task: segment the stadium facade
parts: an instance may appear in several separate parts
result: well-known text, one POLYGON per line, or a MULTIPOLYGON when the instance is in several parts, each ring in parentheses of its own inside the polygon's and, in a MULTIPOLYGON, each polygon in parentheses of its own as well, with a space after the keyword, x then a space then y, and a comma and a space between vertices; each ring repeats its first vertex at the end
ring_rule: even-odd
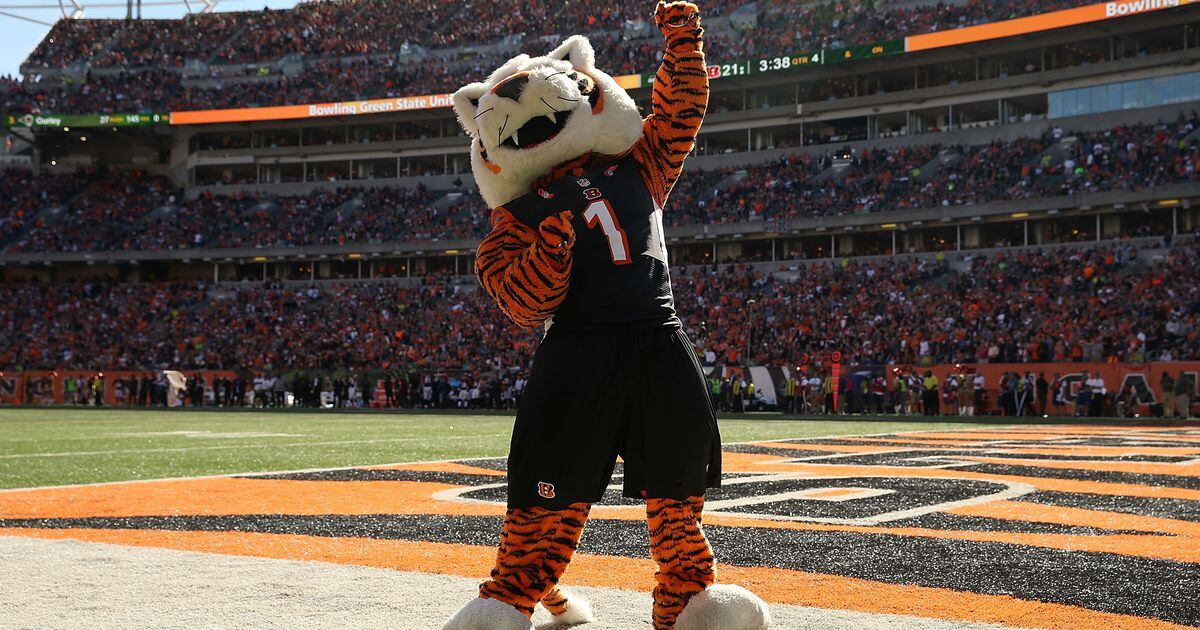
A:
MULTIPOLYGON (((1133 128, 1171 125, 1171 133, 1151 142, 1189 146, 1197 139, 1190 126, 1200 95, 1200 9, 1180 0, 1128 0, 1017 12, 1014 17, 863 42, 846 33, 836 46, 812 46, 756 57, 752 47, 759 28, 791 18, 781 6, 733 5, 705 20, 711 34, 751 52, 710 55, 713 94, 707 119, 683 180, 700 177, 707 188, 672 205, 713 197, 699 220, 677 221, 666 230, 672 264, 747 262, 759 269, 795 275, 817 261, 911 255, 961 263, 962 256, 1013 248, 1088 247, 1117 241, 1138 243, 1140 257, 1150 261, 1200 228, 1200 183, 1191 176, 1196 164, 1186 156, 1169 165, 1180 177, 1084 184, 1094 167, 1085 144, 1133 128), (774 170, 803 165, 808 193, 870 176, 877 159, 912 193, 902 202, 892 197, 888 183, 871 186, 872 196, 809 212, 799 200, 789 212, 772 212, 751 202, 721 209, 719 191, 761 186, 774 170), (1034 148, 1013 155, 1002 194, 956 189, 956 180, 990 152, 1026 143, 1034 148), (1022 190, 1030 170, 1055 184, 1037 193, 1022 190)), ((183 244, 56 245, 35 233, 64 230, 82 193, 60 204, 44 204, 0 246, 0 278, 7 282, 58 282, 92 278, 198 282, 390 280, 404 285, 432 276, 471 276, 473 251, 487 219, 472 189, 467 142, 448 105, 455 84, 408 92, 402 82, 373 98, 339 94, 336 72, 321 103, 250 100, 233 107, 167 107, 175 100, 139 101, 139 110, 66 110, 47 108, 38 91, 81 97, 106 86, 168 77, 185 91, 285 91, 289 79, 319 68, 437 67, 450 77, 485 71, 515 50, 545 48, 555 37, 513 37, 463 46, 407 45, 399 51, 341 56, 295 54, 223 64, 205 58, 135 66, 103 61, 128 25, 116 24, 113 35, 73 62, 41 65, 31 58, 5 116, 3 167, 47 177, 88 169, 144 173, 179 190, 153 196, 127 226, 169 225, 192 204, 223 198, 270 224, 288 198, 308 196, 302 211, 324 235, 291 241, 286 237, 241 240, 238 233, 183 244), (393 237, 338 238, 339 222, 370 213, 380 191, 419 190, 422 201, 443 226, 462 222, 466 230, 422 228, 393 237)), ((645 59, 646 71, 618 77, 642 105, 648 104, 653 60, 645 59)), ((628 20, 599 41, 636 42, 647 35, 646 24, 628 20)), ((919 1, 882 4, 878 11, 935 11, 934 5, 919 1)))
MULTIPOLYGON (((738 168, 796 155, 835 156, 820 178, 838 179, 856 151, 940 144, 937 157, 911 171, 911 177, 935 181, 944 167, 962 158, 960 148, 1039 137, 1058 127, 1064 133, 1038 157, 1043 165, 1060 167, 1064 148, 1077 141, 1076 132, 1171 120, 1190 113, 1200 98, 1200 11, 1166 2, 1112 2, 894 40, 762 58, 712 59, 713 101, 691 170, 729 169, 717 189, 746 177, 738 168)), ((445 194, 433 203, 451 204, 472 185, 466 143, 443 93, 340 102, 332 91, 328 103, 175 112, 62 112, 8 115, 8 163, 50 172, 100 164, 163 175, 187 189, 184 195, 264 193, 290 195, 325 189, 422 186, 445 194)), ((1119 190, 1017 201, 765 221, 742 218, 722 225, 675 226, 668 230, 670 253, 691 260, 788 260, 1106 240, 1127 235, 1176 235, 1200 229, 1200 185, 1190 183, 1133 191, 1119 190)), ((251 277, 285 280, 379 277, 385 268, 416 276, 432 270, 469 274, 474 239, 431 242, 380 242, 308 247, 225 248, 209 250, 0 254, 8 277, 80 277, 88 271, 137 280, 139 263, 167 264, 166 277, 227 280, 251 277)), ((621 77, 641 103, 647 101, 652 74, 621 77)), ((62 81, 69 71, 24 66, 25 73, 62 81)), ((714 29, 750 29, 731 20, 710 20, 714 29)), ((305 61, 290 58, 271 62, 283 72, 305 61)), ((222 68, 217 74, 228 78, 245 72, 242 68, 222 68)), ((437 51, 442 58, 463 57, 463 50, 437 51)))

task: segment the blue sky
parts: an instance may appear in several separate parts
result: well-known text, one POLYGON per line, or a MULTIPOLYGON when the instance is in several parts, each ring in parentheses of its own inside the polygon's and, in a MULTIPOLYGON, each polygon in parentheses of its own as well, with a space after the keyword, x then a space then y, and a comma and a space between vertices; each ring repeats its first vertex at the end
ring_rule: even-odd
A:
MULTIPOLYGON (((0 14, 0 32, 4 33, 0 40, 0 75, 16 75, 20 65, 48 31, 50 27, 0 14)), ((57 0, 0 0, 0 13, 10 13, 47 23, 53 23, 62 16, 57 0), (42 6, 46 8, 13 8, 13 7, 42 6)), ((76 0, 85 7, 84 18, 124 18, 126 10, 122 0, 76 0), (106 5, 119 4, 119 7, 88 7, 90 2, 106 5)), ((264 8, 287 8, 296 5, 298 0, 220 0, 217 11, 242 11, 264 8)), ((183 0, 168 6, 144 6, 149 3, 165 4, 165 0, 144 0, 142 16, 146 18, 175 18, 185 15, 187 10, 183 0)), ((202 0, 190 0, 194 9, 203 6, 202 0)), ((66 8, 71 6, 69 0, 62 0, 66 8)))

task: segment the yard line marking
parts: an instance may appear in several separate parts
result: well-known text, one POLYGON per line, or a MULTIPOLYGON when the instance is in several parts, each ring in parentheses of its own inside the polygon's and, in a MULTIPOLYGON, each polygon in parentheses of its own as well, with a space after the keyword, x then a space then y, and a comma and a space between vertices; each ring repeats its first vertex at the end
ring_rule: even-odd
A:
MULTIPOLYGON (((18 459, 48 457, 64 457, 97 455, 184 452, 210 450, 260 448, 271 448, 305 446, 317 446, 406 442, 432 439, 425 437, 406 437, 404 438, 389 438, 365 440, 355 440, 312 442, 224 445, 142 449, 129 449, 98 451, 83 451, 61 452, 14 454, 0 455, 0 459, 18 459)), ((482 434, 467 436, 442 436, 433 439, 442 440, 451 440, 474 439, 485 437, 495 437, 502 434, 482 434)))
POLYGON ((108 435, 114 437, 179 437, 201 439, 232 439, 278 437, 296 437, 301 438, 314 436, 310 434, 247 431, 243 432, 214 432, 206 430, 180 430, 179 431, 137 432, 113 433, 108 435))

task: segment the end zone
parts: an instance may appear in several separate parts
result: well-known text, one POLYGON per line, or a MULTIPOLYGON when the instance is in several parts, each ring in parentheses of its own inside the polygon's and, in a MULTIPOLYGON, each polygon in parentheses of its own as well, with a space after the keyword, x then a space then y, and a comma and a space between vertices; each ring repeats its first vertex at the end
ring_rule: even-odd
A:
MULTIPOLYGON (((956 623, 1048 628, 1112 627, 1165 628, 1200 624, 1193 593, 1200 592, 1200 429, 1181 427, 1075 426, 1030 426, 760 442, 728 446, 725 456, 726 486, 710 495, 704 523, 722 564, 721 580, 748 585, 773 604, 853 614, 913 617, 956 623)), ((504 459, 486 459, 256 475, 42 489, 0 494, 0 535, 97 542, 145 548, 197 551, 255 558, 316 561, 462 578, 472 584, 489 570, 504 503, 504 459)), ((641 506, 613 490, 595 510, 578 555, 563 581, 569 585, 647 593, 652 578, 641 506)))

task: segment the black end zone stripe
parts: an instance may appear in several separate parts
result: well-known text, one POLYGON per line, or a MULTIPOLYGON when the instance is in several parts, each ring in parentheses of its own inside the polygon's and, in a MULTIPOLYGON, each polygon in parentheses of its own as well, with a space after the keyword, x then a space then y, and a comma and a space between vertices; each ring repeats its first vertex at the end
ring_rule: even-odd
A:
POLYGON ((1033 465, 978 463, 962 469, 990 475, 1015 476, 1039 478, 1060 479, 1106 483, 1140 485, 1145 486, 1196 490, 1200 489, 1200 477, 1195 477, 1139 473, 1100 471, 1081 469, 1040 467, 1033 465))
POLYGON ((1137 516, 1145 516, 1192 522, 1200 522, 1200 501, 1193 501, 1163 498, 1154 498, 1045 491, 1041 491, 1020 497, 1014 500, 1057 506, 1126 513, 1137 516))
POLYGON ((1066 525, 1062 524, 987 518, 935 512, 916 517, 881 524, 880 527, 905 527, 931 529, 942 531, 961 531, 966 532, 979 531, 1017 533, 1058 534, 1081 536, 1128 535, 1135 536, 1158 536, 1166 534, 1133 530, 1108 529, 1096 527, 1066 525))
MULTIPOLYGON (((870 533, 739 528, 708 525, 705 529, 722 563, 747 567, 761 566, 844 576, 881 582, 949 589, 1079 606, 1105 612, 1144 617, 1149 616, 1180 624, 1200 625, 1200 609, 1194 597, 1200 590, 1200 565, 1114 554, 1065 551, 1001 543, 898 536, 870 533)), ((2 520, 0 527, 147 529, 299 534, 332 537, 362 537, 491 546, 497 543, 501 517, 407 516, 382 515, 338 516, 247 515, 243 516, 200 516, 2 520)), ((649 554, 645 522, 635 521, 593 520, 585 531, 580 552, 643 558, 649 554)))
POLYGON ((507 472, 507 458, 484 458, 486 459, 460 460, 455 463, 490 470, 507 472))

